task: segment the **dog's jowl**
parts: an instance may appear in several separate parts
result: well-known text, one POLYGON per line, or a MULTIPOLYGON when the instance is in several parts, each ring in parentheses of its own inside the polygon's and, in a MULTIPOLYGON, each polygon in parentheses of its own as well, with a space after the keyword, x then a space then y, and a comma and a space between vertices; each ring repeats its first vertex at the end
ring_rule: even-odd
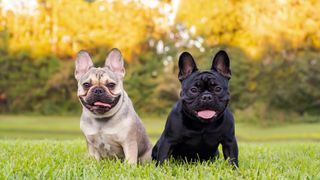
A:
POLYGON ((112 49, 105 61, 105 66, 96 68, 93 64, 91 59, 88 53, 84 51, 80 51, 77 56, 76 63, 75 77, 78 82, 78 90, 77 94, 83 107, 80 123, 80 127, 86 138, 89 154, 97 159, 108 158, 118 158, 126 160, 129 164, 135 164, 138 162, 143 162, 151 159, 151 152, 152 146, 145 132, 142 122, 134 110, 132 103, 127 94, 123 88, 123 79, 125 72, 123 59, 119 49, 112 49))
POLYGON ((228 55, 225 51, 219 51, 213 59, 211 70, 203 71, 198 70, 195 62, 192 56, 187 51, 181 54, 179 60, 179 72, 178 77, 181 83, 181 88, 180 98, 169 115, 163 132, 152 151, 152 158, 161 164, 169 157, 191 160, 205 160, 214 159, 218 154, 218 147, 221 143, 223 152, 224 158, 229 160, 229 163, 238 167, 238 148, 235 136, 234 118, 227 106, 230 98, 228 87, 228 83, 231 76, 230 63, 228 55))

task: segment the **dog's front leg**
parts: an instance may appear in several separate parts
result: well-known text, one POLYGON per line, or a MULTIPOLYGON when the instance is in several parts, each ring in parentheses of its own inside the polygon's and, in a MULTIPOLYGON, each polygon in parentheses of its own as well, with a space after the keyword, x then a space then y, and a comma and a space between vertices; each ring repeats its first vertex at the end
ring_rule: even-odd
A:
POLYGON ((138 149, 137 142, 135 141, 128 141, 130 142, 125 142, 123 145, 123 149, 125 156, 125 160, 130 164, 137 164, 138 154, 138 149))
POLYGON ((95 148, 93 144, 89 143, 87 143, 88 151, 90 156, 94 157, 96 160, 101 160, 101 157, 99 151, 95 148))
POLYGON ((236 167, 240 167, 238 165, 238 147, 237 142, 235 137, 231 137, 233 138, 226 140, 222 142, 223 155, 224 155, 225 160, 229 159, 229 164, 230 164, 236 167))
POLYGON ((156 165, 162 165, 167 158, 171 155, 172 150, 171 147, 172 149, 172 144, 167 140, 169 139, 164 138, 159 144, 157 156, 157 161, 156 165))

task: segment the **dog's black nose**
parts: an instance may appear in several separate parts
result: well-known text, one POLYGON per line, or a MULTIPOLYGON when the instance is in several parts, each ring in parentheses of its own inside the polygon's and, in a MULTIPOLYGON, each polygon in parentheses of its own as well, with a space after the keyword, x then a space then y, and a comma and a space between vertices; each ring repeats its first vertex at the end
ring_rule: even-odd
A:
POLYGON ((207 102, 207 101, 211 101, 213 98, 211 94, 206 94, 208 93, 204 94, 203 94, 201 98, 201 100, 207 102))
POLYGON ((106 91, 101 87, 97 87, 92 90, 94 94, 99 95, 104 93, 106 91))

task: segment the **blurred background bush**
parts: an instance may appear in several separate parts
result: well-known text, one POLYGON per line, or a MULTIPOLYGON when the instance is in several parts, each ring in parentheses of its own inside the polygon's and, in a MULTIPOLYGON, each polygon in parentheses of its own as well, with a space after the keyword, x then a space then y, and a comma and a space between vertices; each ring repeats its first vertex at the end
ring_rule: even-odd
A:
POLYGON ((111 48, 116 47, 123 52, 126 62, 125 88, 132 100, 137 111, 143 115, 166 115, 178 98, 180 85, 177 76, 177 62, 179 54, 184 50, 192 53, 201 69, 209 69, 214 53, 223 48, 230 54, 232 70, 231 89, 232 98, 231 107, 240 121, 261 124, 284 122, 320 122, 320 18, 319 14, 320 2, 316 0, 268 0, 264 1, 252 0, 190 0, 186 1, 174 0, 125 0, 121 1, 109 0, 28 0, 1 0, 0 12, 0 113, 5 114, 36 114, 53 115, 80 114, 81 107, 76 96, 76 81, 73 76, 75 55, 82 48, 90 52, 96 65, 102 65, 107 53, 111 48))

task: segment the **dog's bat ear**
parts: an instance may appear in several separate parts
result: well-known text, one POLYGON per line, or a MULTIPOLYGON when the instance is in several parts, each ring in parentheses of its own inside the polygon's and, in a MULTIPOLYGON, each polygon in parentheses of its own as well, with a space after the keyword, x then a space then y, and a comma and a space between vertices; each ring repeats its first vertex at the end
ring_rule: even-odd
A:
POLYGON ((226 52, 224 50, 220 50, 215 56, 213 59, 212 65, 211 69, 216 71, 228 79, 232 78, 231 77, 230 61, 228 56, 226 52))
POLYGON ((79 81, 80 78, 92 67, 93 67, 93 63, 90 56, 89 55, 85 50, 81 50, 77 55, 75 63, 75 78, 79 81))
POLYGON ((179 64, 178 62, 179 68, 179 72, 178 77, 180 81, 181 82, 189 76, 189 75, 198 70, 195 62, 191 54, 187 52, 184 52, 180 55, 179 60, 179 64))
POLYGON ((111 69, 114 72, 118 74, 123 78, 125 74, 124 61, 121 53, 119 49, 115 48, 113 48, 108 54, 108 55, 105 61, 105 67, 107 67, 111 69))

